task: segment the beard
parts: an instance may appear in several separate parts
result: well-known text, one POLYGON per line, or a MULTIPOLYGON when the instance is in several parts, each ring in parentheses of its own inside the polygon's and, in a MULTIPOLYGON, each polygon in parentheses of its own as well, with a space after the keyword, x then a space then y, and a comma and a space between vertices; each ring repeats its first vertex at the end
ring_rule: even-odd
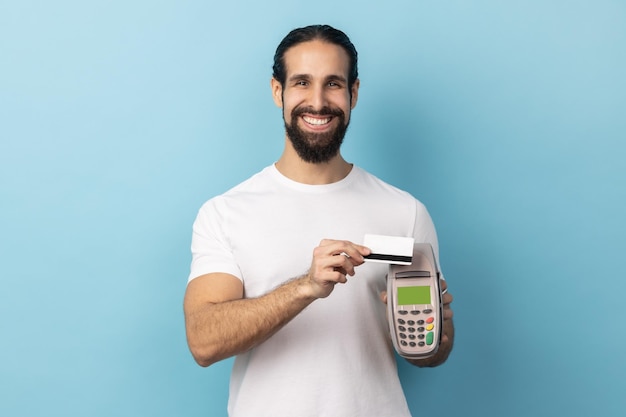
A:
POLYGON ((345 114, 341 109, 336 108, 324 107, 320 110, 316 111, 310 108, 297 107, 292 110, 291 117, 291 123, 284 122, 287 135, 300 158, 306 162, 318 164, 327 162, 337 155, 348 127, 345 114), (298 121, 302 114, 308 114, 320 116, 331 116, 338 119, 338 126, 332 131, 320 133, 316 133, 306 132, 298 126, 298 121))

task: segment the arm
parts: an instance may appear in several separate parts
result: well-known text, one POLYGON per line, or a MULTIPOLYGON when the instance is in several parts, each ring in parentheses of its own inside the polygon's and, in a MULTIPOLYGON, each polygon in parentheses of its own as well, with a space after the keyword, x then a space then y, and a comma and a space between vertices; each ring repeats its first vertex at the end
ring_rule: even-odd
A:
POLYGON ((347 275, 354 276, 354 267, 363 263, 363 256, 369 254, 369 249, 346 241, 323 240, 314 251, 311 269, 306 275, 290 280, 261 297, 248 299, 243 298, 244 290, 241 281, 232 275, 221 273, 212 273, 195 278, 189 284, 185 295, 184 308, 188 343, 195 360, 202 366, 208 366, 218 361, 251 349, 269 338, 315 300, 329 296, 336 284, 347 282, 347 275))

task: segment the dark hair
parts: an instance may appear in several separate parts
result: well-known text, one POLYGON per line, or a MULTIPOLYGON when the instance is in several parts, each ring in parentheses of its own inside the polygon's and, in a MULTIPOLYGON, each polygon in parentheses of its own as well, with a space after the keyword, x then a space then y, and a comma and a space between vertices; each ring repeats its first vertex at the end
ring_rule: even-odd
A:
POLYGON ((273 77, 284 86, 286 79, 286 71, 284 59, 284 55, 288 49, 301 43, 315 40, 319 40, 340 46, 345 50, 349 58, 350 64, 348 78, 348 85, 350 89, 358 77, 357 57, 357 53, 356 49, 348 37, 345 33, 328 25, 312 25, 292 30, 281 42, 277 48, 274 56, 273 73, 273 77))

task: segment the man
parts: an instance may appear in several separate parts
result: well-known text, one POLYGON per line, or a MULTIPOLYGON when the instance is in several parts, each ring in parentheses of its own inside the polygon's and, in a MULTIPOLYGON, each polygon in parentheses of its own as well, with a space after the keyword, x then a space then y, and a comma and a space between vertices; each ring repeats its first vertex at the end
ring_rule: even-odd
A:
MULTIPOLYGON (((328 26, 310 26, 292 31, 280 44, 275 55, 271 91, 276 105, 282 109, 286 129, 285 148, 279 160, 243 183, 204 204, 194 224, 192 244, 193 260, 184 304, 188 342, 195 360, 202 366, 236 355, 231 377, 229 405, 229 416, 298 416, 410 416, 399 380, 385 313, 385 280, 387 265, 363 261, 370 249, 358 244, 366 233, 413 237, 419 242, 429 242, 438 253, 436 231, 424 206, 408 194, 385 183, 343 159, 339 149, 358 98, 359 86, 356 49, 344 33, 328 26)), ((445 362, 453 344, 452 295, 444 294, 444 333, 439 351, 433 358, 411 361, 418 366, 435 366, 445 362)))

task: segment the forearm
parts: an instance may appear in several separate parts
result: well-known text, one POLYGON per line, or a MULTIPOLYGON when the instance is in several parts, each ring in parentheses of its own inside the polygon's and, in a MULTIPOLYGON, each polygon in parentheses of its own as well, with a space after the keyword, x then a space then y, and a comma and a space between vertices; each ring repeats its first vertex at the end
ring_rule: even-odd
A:
POLYGON ((187 312, 187 326, 188 342, 192 353, 197 362, 202 366, 208 366, 218 361, 247 351, 266 340, 291 320, 312 302, 316 299, 306 290, 305 283, 306 277, 300 277, 289 281, 274 290, 259 298, 241 299, 217 303, 206 303, 191 312, 187 312))
POLYGON ((419 367, 435 367, 441 365, 447 360, 449 355, 452 350, 454 342, 454 325, 452 319, 444 320, 443 329, 443 333, 441 343, 435 355, 431 357, 422 359, 406 359, 412 364, 419 367))

